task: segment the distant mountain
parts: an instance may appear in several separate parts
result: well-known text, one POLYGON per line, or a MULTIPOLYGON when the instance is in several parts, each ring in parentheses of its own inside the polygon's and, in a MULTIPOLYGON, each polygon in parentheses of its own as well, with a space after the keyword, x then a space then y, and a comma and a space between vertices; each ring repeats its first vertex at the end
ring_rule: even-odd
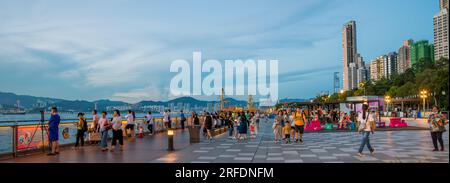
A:
MULTIPOLYGON (((95 105, 97 105, 97 109, 102 110, 106 109, 106 107, 116 106, 131 106, 134 108, 138 108, 142 106, 168 106, 169 103, 173 103, 175 106, 179 103, 189 104, 193 107, 194 106, 206 106, 210 103, 217 103, 220 101, 204 101, 200 100, 190 97, 182 97, 174 99, 167 101, 142 101, 135 104, 131 104, 124 102, 120 101, 102 100, 93 101, 93 102, 82 100, 73 100, 75 101, 60 99, 44 97, 38 97, 26 95, 17 95, 13 93, 0 92, 0 104, 4 107, 14 107, 18 100, 20 101, 20 106, 29 109, 34 109, 39 108, 39 105, 43 105, 47 108, 53 106, 58 106, 61 110, 66 111, 90 111, 94 109, 95 105)), ((238 100, 231 98, 226 98, 225 101, 226 101, 225 106, 246 106, 248 102, 238 100)))
POLYGON ((0 92, 0 104, 3 105, 13 106, 16 105, 17 101, 20 101, 20 106, 23 107, 28 108, 32 108, 34 104, 38 103, 39 102, 52 104, 54 103, 66 101, 66 100, 50 98, 46 97, 37 97, 26 95, 17 95, 13 93, 0 92))

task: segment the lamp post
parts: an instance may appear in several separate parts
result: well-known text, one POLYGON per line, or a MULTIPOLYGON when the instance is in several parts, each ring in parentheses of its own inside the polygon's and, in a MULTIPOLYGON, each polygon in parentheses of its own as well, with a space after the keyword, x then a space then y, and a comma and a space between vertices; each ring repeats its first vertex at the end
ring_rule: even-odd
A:
POLYGON ((391 101, 391 97, 389 96, 385 96, 385 100, 387 104, 386 108, 386 112, 390 111, 388 110, 389 108, 389 104, 391 101))
POLYGON ((173 142, 174 130, 171 128, 170 127, 167 131, 168 139, 168 149, 166 150, 170 151, 174 151, 174 146, 173 142))
POLYGON ((420 90, 420 98, 424 99, 423 100, 423 110, 425 113, 426 107, 426 100, 428 93, 426 90, 422 90, 421 92, 420 90))

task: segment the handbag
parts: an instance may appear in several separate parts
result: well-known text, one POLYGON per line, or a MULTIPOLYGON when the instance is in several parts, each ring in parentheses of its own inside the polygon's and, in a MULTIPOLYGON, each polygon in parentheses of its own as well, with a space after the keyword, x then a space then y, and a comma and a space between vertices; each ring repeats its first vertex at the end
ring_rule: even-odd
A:
POLYGON ((96 132, 91 132, 93 133, 89 133, 89 140, 92 141, 100 141, 100 133, 96 132))

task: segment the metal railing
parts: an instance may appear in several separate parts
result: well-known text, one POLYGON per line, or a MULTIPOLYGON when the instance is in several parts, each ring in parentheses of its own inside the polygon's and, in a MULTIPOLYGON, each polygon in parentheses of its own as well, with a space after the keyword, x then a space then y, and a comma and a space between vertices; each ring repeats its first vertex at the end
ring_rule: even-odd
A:
MULTIPOLYGON (((44 152, 49 148, 48 143, 47 130, 46 130, 48 122, 43 122, 40 120, 12 120, 10 121, 0 121, 0 156, 13 155, 11 156, 16 157, 19 153, 24 152, 24 154, 31 151, 33 152, 37 152, 41 150, 44 152), (34 134, 28 133, 28 137, 19 136, 19 131, 25 128, 31 128, 34 134), (21 142, 29 141, 28 146, 24 148, 18 148, 21 142), (31 142, 34 142, 36 140, 40 143, 35 147, 30 147, 31 142), (36 138, 41 138, 39 142, 36 138), (8 136, 12 138, 8 140, 8 136)), ((60 125, 58 135, 61 137, 62 135, 61 130, 64 130, 64 128, 72 128, 76 129, 76 124, 79 119, 62 119, 60 125)), ((164 132, 167 129, 163 123, 163 117, 158 117, 153 119, 154 123, 153 130, 154 133, 164 132)), ((144 118, 136 118, 136 127, 134 128, 135 132, 139 132, 139 127, 143 128, 144 133, 148 133, 147 125, 144 118)), ((176 129, 181 128, 181 117, 172 117, 171 120, 172 121, 171 128, 176 129)), ((67 145, 74 144, 74 139, 67 139, 62 143, 60 142, 61 145, 67 145)), ((188 115, 185 127, 192 126, 192 120, 188 115)), ((126 120, 123 120, 122 123, 123 123, 122 127, 125 128, 126 120)), ((88 121, 89 127, 92 123, 92 119, 88 121)), ((60 141, 65 138, 59 138, 60 141)))

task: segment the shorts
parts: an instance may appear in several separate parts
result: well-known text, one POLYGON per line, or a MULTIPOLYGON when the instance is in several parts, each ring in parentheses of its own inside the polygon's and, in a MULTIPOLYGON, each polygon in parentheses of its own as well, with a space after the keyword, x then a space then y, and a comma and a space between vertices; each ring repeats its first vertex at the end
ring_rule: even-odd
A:
POLYGON ((134 129, 135 124, 127 124, 125 127, 125 129, 135 130, 134 129))
POLYGON ((50 128, 48 129, 49 133, 49 141, 54 142, 52 141, 57 141, 59 140, 58 135, 59 137, 58 132, 58 128, 50 128))
POLYGON ((303 134, 304 132, 304 125, 298 126, 299 125, 295 125, 295 132, 300 132, 298 133, 303 134))

